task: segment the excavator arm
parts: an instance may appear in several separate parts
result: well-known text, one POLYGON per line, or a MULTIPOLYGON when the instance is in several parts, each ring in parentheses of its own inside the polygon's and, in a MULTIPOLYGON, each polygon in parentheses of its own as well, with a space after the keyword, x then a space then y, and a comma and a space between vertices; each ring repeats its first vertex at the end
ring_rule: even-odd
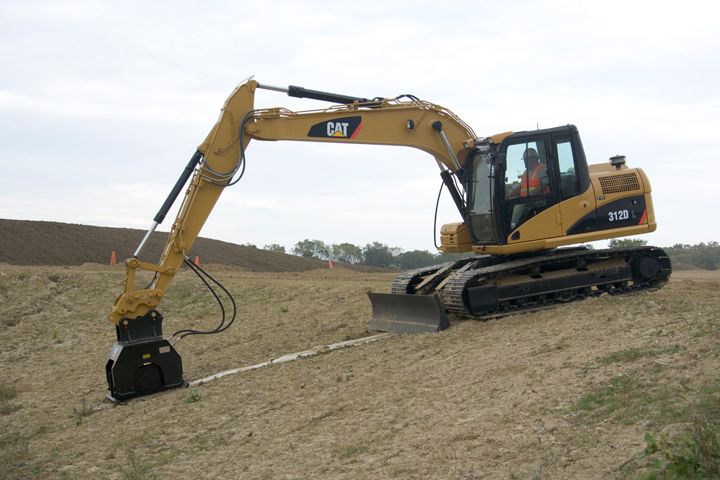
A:
MULTIPOLYGON (((241 167, 250 140, 286 140, 403 146, 419 149, 433 155, 442 173, 446 177, 462 168, 475 139, 473 130, 447 109, 412 97, 395 99, 366 100, 291 87, 286 91, 316 98, 321 94, 325 99, 354 101, 322 110, 295 112, 283 108, 253 109, 254 95, 257 88, 284 90, 277 87, 265 87, 251 80, 236 88, 225 103, 219 119, 191 160, 132 258, 127 261, 128 274, 124 283, 124 292, 116 301, 109 318, 113 324, 120 325, 122 319, 142 317, 149 309, 156 307, 191 248, 222 192, 241 167), (163 219, 192 172, 192 179, 158 265, 141 262, 138 257, 146 240, 163 219), (152 289, 135 290, 135 273, 137 269, 155 271, 157 275, 152 289)), ((464 207, 459 191, 450 190, 462 216, 464 207)), ((456 189, 450 180, 447 187, 456 189)))
MULTIPOLYGON (((152 225, 131 258, 126 261, 127 274, 124 283, 124 291, 116 300, 109 317, 110 321, 133 338, 133 319, 141 318, 150 310, 157 306, 198 236, 219 197, 238 169, 241 140, 244 144, 242 150, 247 146, 251 137, 239 138, 240 126, 245 115, 252 111, 256 82, 251 81, 238 86, 226 101, 218 120, 204 141, 193 156, 155 218, 152 225), (151 264, 138 259, 145 242, 162 221, 191 176, 192 178, 158 264, 151 264), (156 272, 153 288, 139 290, 135 289, 136 270, 147 270, 156 272)), ((137 332, 135 336, 144 336, 144 332, 137 332)))
POLYGON ((236 88, 228 98, 216 123, 191 159, 132 257, 126 261, 127 271, 122 295, 118 296, 108 318, 116 326, 117 340, 106 366, 111 397, 120 400, 182 385, 182 369, 179 356, 162 334, 162 316, 156 308, 188 254, 223 190, 230 185, 243 164, 247 147, 251 140, 284 140, 404 146, 418 149, 433 155, 440 169, 441 175, 462 217, 465 211, 464 199, 451 175, 460 173, 475 142, 476 136, 470 127, 449 110, 409 95, 388 99, 366 99, 309 90, 298 87, 278 88, 249 80, 236 88), (254 99, 257 88, 286 92, 290 96, 335 102, 331 108, 296 112, 283 108, 254 109, 254 99), (166 215, 189 179, 190 182, 159 262, 155 264, 140 260, 139 256, 146 241, 166 215), (136 289, 136 273, 142 270, 154 272, 154 280, 148 288, 136 289))

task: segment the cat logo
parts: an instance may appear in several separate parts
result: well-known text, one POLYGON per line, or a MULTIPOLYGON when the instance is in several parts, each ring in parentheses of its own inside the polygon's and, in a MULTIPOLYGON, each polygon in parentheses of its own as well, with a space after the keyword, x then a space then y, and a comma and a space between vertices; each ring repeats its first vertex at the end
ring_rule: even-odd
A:
POLYGON ((327 136, 331 137, 341 137, 345 138, 348 136, 347 133, 349 122, 327 122, 327 136))
POLYGON ((352 117, 339 118, 326 121, 313 125, 308 132, 308 137, 334 138, 337 139, 354 139, 361 130, 362 119, 361 115, 352 117))

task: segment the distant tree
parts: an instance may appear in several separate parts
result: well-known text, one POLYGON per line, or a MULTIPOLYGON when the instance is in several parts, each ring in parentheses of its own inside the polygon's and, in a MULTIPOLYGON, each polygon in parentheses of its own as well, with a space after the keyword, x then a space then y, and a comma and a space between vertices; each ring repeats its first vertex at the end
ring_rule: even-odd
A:
POLYGON ((696 245, 682 244, 676 244, 671 247, 663 249, 670 256, 674 268, 696 268, 710 270, 717 270, 720 266, 720 244, 716 241, 711 241, 706 244, 702 242, 696 245))
POLYGON ((312 240, 306 239, 296 243, 293 249, 293 254, 307 258, 330 259, 330 248, 323 242, 319 240, 312 240))
POLYGON ((315 255, 315 249, 316 241, 307 239, 297 242, 293 248, 292 252, 296 255, 307 258, 313 258, 315 255))
POLYGON ((340 244, 336 244, 331 247, 333 259, 337 261, 352 264, 360 263, 363 259, 363 253, 361 247, 348 243, 342 243, 340 244))
POLYGON ((609 248, 635 247, 638 247, 647 245, 647 240, 631 238, 621 238, 619 239, 611 239, 608 244, 609 248))
POLYGON ((391 248, 386 245, 379 242, 375 242, 366 245, 363 249, 363 254, 364 264, 371 266, 382 267, 390 267, 394 265, 394 257, 391 248))
POLYGON ((420 250, 414 250, 401 253, 395 256, 395 262, 397 266, 403 269, 409 269, 418 268, 435 264, 437 261, 436 256, 428 251, 420 250))
POLYGON ((286 250, 284 246, 277 244, 268 244, 263 247, 264 251, 265 250, 276 253, 280 253, 285 254, 286 250))

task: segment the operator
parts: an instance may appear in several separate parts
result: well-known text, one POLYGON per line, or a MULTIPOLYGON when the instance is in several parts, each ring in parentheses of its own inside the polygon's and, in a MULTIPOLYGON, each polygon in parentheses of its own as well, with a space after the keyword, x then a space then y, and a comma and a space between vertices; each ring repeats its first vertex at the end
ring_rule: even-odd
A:
MULTIPOLYGON (((523 154, 523 159, 526 166, 526 169, 521 178, 521 183, 518 191, 517 187, 507 196, 510 198, 519 196, 522 198, 535 196, 548 193, 550 192, 549 181, 546 164, 541 161, 536 149, 527 147, 523 154)), ((525 203, 518 204, 513 207, 511 218, 511 228, 514 229, 530 217, 537 213, 536 202, 531 202, 531 204, 525 203)))
POLYGON ((514 186, 507 194, 507 198, 525 197, 537 195, 543 193, 549 193, 549 182, 546 164, 540 160, 537 150, 533 148, 527 148, 523 154, 523 158, 526 168, 521 177, 521 183, 514 186))
POLYGON ((549 184, 546 164, 541 161, 537 152, 534 148, 527 148, 523 154, 523 159, 526 165, 526 171, 523 173, 521 183, 520 196, 524 197, 536 195, 543 193, 549 193, 549 184))

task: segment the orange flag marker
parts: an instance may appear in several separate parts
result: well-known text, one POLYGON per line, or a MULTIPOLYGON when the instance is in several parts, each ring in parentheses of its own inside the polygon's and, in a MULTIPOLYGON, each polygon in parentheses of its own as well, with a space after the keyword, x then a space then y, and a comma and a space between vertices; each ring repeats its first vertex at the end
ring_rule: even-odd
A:
POLYGON ((111 254, 110 261, 110 265, 112 266, 116 265, 116 252, 114 249, 111 254))

